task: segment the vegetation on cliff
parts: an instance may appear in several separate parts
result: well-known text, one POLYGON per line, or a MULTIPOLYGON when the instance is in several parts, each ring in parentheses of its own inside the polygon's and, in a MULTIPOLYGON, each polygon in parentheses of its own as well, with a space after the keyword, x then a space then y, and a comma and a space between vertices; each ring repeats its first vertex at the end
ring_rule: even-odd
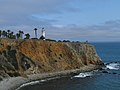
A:
MULTIPOLYGON (((9 30, 5 31, 7 30, 0 30, 0 38, 4 38, 15 39, 23 39, 24 36, 26 37, 24 39, 30 39, 30 34, 28 33, 24 34, 24 31, 19 30, 17 33, 12 32, 14 31, 9 30)), ((37 30, 39 29, 35 28, 34 29, 35 36, 34 39, 35 39, 39 38, 37 36, 37 30)), ((46 37, 41 36, 40 39, 43 39, 46 37), (42 37, 43 38, 41 38, 41 37, 42 37)), ((42 30, 44 29, 43 27, 42 30)))

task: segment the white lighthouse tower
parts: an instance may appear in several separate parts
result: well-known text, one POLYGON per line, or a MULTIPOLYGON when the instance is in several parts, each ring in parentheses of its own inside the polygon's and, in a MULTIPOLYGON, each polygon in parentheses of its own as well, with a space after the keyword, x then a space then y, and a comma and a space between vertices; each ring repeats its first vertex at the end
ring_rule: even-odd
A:
POLYGON ((42 34, 40 38, 40 39, 45 40, 45 31, 43 27, 42 30, 42 34))
POLYGON ((45 39, 45 31, 43 27, 42 30, 42 35, 45 39))

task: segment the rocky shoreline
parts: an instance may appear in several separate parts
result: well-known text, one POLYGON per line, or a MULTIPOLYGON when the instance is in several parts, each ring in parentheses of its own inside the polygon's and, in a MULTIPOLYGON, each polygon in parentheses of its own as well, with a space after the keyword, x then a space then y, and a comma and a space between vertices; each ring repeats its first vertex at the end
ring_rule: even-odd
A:
POLYGON ((81 72, 86 72, 99 69, 103 66, 89 65, 87 66, 85 66, 80 69, 68 70, 56 72, 46 73, 39 74, 27 75, 26 79, 25 77, 18 76, 20 77, 12 77, 4 79, 0 82, 0 90, 15 90, 22 85, 26 83, 28 83, 32 81, 40 80, 49 78, 58 77, 66 76, 70 75, 79 74, 81 72))
POLYGON ((0 90, 14 90, 20 86, 21 85, 25 83, 37 80, 55 77, 60 77, 70 75, 77 74, 81 72, 92 71, 90 70, 100 69, 104 64, 101 60, 99 56, 97 54, 94 46, 88 43, 74 42, 58 42, 39 40, 34 40, 30 39, 22 40, 4 39, 0 39, 0 84, 0 90))

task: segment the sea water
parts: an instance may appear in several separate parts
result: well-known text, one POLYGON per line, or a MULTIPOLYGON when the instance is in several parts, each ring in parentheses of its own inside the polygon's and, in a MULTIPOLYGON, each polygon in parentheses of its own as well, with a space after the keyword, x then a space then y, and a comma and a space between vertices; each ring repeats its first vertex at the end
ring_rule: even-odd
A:
POLYGON ((101 71, 97 70, 90 72, 81 73, 78 75, 77 75, 70 77, 71 76, 61 78, 45 80, 37 81, 35 83, 23 85, 19 90, 120 90, 120 43, 118 42, 110 42, 108 43, 92 43, 96 48, 98 54, 101 58, 105 64, 106 65, 106 69, 105 67, 104 70, 101 71))

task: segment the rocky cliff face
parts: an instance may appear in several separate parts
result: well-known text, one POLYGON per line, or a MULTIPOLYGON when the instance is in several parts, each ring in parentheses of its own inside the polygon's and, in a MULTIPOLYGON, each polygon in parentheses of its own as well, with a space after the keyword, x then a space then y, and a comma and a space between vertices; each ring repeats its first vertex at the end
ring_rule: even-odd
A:
POLYGON ((0 39, 0 78, 9 77, 17 76, 22 75, 20 76, 25 76, 29 74, 42 73, 49 72, 53 72, 65 70, 78 69, 85 66, 86 65, 92 64, 97 65, 103 65, 103 64, 99 57, 96 53, 95 49, 92 45, 83 43, 62 42, 54 42, 38 40, 16 40, 0 39))

